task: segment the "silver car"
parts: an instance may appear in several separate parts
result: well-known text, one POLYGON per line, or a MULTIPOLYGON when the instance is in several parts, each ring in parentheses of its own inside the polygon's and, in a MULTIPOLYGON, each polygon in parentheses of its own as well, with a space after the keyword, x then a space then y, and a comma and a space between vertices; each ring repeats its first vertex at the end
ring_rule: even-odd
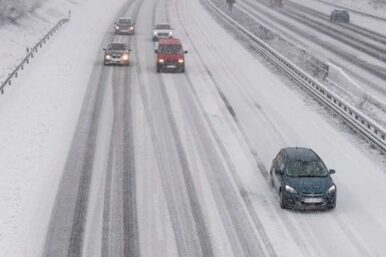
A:
POLYGON ((169 24, 158 24, 154 27, 153 32, 153 41, 159 41, 160 38, 169 38, 173 37, 173 30, 169 24))
POLYGON ((131 50, 126 43, 117 43, 113 42, 108 45, 107 48, 104 48, 104 64, 107 65, 119 64, 122 65, 130 65, 130 52, 131 50))
POLYGON ((130 17, 122 17, 118 19, 118 20, 115 24, 115 34, 123 34, 130 35, 134 34, 135 27, 134 26, 135 24, 130 17))

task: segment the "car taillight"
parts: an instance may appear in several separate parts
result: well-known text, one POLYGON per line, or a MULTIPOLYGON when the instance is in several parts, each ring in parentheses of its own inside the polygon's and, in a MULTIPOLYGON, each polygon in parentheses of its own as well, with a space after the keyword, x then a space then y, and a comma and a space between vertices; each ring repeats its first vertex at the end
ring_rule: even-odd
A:
POLYGON ((178 63, 184 63, 184 60, 182 59, 178 59, 178 63))
POLYGON ((164 59, 159 59, 158 62, 160 63, 164 63, 164 59))

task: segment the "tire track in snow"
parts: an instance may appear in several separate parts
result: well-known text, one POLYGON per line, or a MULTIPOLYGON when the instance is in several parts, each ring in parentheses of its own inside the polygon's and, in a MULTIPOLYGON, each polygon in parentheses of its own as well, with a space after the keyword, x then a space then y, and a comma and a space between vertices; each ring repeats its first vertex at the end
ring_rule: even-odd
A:
MULTIPOLYGON (((266 253, 262 252, 267 256, 276 256, 275 251, 255 210, 252 208, 251 201, 248 195, 244 191, 243 187, 240 180, 237 176, 237 172, 231 161, 231 159, 228 155, 226 150, 213 125, 206 113, 204 107, 201 105, 202 112, 204 115, 207 123, 211 130, 211 132, 217 143, 227 163, 228 167, 231 172, 233 176, 234 180, 238 186, 240 193, 243 197, 244 202, 259 234, 259 237, 263 244, 267 252, 266 253)), ((198 50, 194 48, 202 63, 206 71, 216 88, 220 96, 228 110, 230 114, 233 118, 240 129, 240 124, 238 120, 237 116, 232 107, 221 90, 220 87, 214 79, 212 74, 206 65, 203 59, 198 50)), ((183 28, 186 35, 190 40, 193 47, 195 45, 189 34, 189 30, 187 29, 179 11, 177 4, 176 9, 177 16, 183 28)), ((185 75, 186 78, 193 94, 197 100, 198 103, 201 103, 192 83, 188 75, 185 75)), ((259 159, 258 165, 259 167, 263 164, 259 159)), ((221 176, 216 178, 220 180, 224 180, 221 176)), ((256 158, 256 152, 254 151, 252 153, 256 158)), ((260 244, 259 249, 264 249, 260 244)), ((199 28, 199 26, 196 22, 196 27, 199 28)), ((188 8, 182 8, 186 10, 188 8)), ((206 33, 202 33, 203 36, 206 33)), ((248 250, 244 251, 248 253, 248 250)))
MULTIPOLYGON (((106 207, 109 213, 104 221, 105 232, 102 239, 102 247, 106 248, 110 248, 109 242, 113 243, 114 247, 111 253, 107 249, 102 249, 102 257, 113 256, 125 256, 136 257, 140 256, 140 250, 136 193, 136 174, 134 153, 135 153, 132 122, 133 118, 132 101, 131 102, 132 90, 132 75, 133 69, 130 67, 117 67, 113 66, 113 78, 112 85, 113 89, 114 117, 113 133, 114 141, 114 157, 116 178, 113 183, 117 183, 116 187, 122 187, 114 193, 123 194, 114 198, 117 200, 123 200, 121 204, 117 203, 117 209, 112 210, 109 203, 106 207), (118 230, 116 226, 121 221, 124 228, 118 230), (117 224, 112 226, 116 230, 110 231, 110 223, 117 224), (110 233, 116 233, 110 237, 110 233)), ((132 2, 125 14, 132 17, 135 20, 142 4, 143 0, 132 2), (131 7, 136 2, 138 3, 132 8, 131 7)), ((132 39, 136 34, 130 37, 122 36, 116 36, 114 41, 131 43, 132 39)), ((111 185, 110 191, 115 187, 111 185)), ((108 192, 108 197, 112 193, 108 192)))
MULTIPOLYGON (((161 89, 164 85, 160 79, 160 76, 154 73, 148 73, 150 81, 155 82, 149 85, 144 82, 145 71, 137 66, 139 85, 141 96, 148 121, 153 142, 156 152, 157 161, 160 168, 161 181, 165 195, 175 237, 178 255, 182 257, 195 256, 202 256, 209 257, 213 256, 213 251, 201 208, 193 182, 190 168, 188 165, 186 154, 182 146, 181 139, 175 123, 175 121, 170 109, 170 104, 161 89)), ((150 30, 155 18, 153 15, 151 24, 147 24, 150 30)), ((137 55, 137 64, 142 63, 137 55)), ((136 41, 136 47, 142 42, 136 41)), ((155 8, 155 4, 153 0, 153 8, 155 8)))
MULTIPOLYGON (((73 140, 59 187, 50 221, 43 253, 43 257, 51 257, 62 256, 75 257, 82 256, 87 209, 95 152, 96 143, 99 126, 99 122, 107 78, 111 76, 111 72, 106 71, 97 61, 90 77, 90 78, 73 140)), ((107 32, 102 40, 101 49, 111 34, 107 32)), ((132 2, 131 0, 123 5, 123 10, 128 9, 132 2)))

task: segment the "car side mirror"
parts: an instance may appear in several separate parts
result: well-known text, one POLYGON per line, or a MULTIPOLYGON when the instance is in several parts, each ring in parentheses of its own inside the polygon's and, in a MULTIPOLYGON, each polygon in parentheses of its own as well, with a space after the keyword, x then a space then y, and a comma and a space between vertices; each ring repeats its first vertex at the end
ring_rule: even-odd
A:
POLYGON ((186 54, 189 52, 186 50, 183 52, 186 54))
POLYGON ((104 51, 106 51, 106 48, 103 48, 104 51))
POLYGON ((133 50, 129 49, 129 53, 130 52, 133 50))
POLYGON ((337 173, 336 172, 334 169, 330 169, 329 172, 330 175, 333 174, 337 173))
POLYGON ((158 50, 156 48, 155 53, 158 53, 158 50))

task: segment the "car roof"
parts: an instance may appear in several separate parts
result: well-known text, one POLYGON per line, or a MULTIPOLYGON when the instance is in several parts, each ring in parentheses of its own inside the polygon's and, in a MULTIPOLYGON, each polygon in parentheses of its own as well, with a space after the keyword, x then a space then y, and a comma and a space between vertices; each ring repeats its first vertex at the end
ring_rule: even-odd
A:
POLYGON ((169 26, 167 27, 171 28, 170 24, 166 23, 160 23, 155 25, 156 28, 162 26, 169 26))
POLYGON ((319 156, 312 150, 308 148, 298 147, 289 147, 282 150, 285 151, 285 152, 289 160, 293 160, 291 161, 298 160, 305 161, 320 160, 319 156))
POLYGON ((181 41, 179 39, 175 38, 163 38, 159 40, 159 44, 175 45, 181 45, 181 41))
POLYGON ((121 17, 117 20, 130 20, 133 18, 129 17, 121 17))

